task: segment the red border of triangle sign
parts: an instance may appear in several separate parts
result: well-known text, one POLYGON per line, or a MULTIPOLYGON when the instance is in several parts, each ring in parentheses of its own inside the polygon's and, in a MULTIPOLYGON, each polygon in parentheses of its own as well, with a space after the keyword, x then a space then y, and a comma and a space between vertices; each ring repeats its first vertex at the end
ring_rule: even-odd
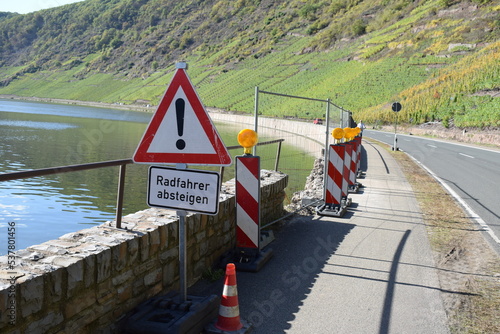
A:
POLYGON ((232 159, 220 137, 207 112, 197 94, 185 71, 187 64, 178 62, 176 71, 134 154, 133 159, 135 163, 147 163, 152 164, 156 163, 175 164, 213 165, 226 166, 232 164, 232 159))

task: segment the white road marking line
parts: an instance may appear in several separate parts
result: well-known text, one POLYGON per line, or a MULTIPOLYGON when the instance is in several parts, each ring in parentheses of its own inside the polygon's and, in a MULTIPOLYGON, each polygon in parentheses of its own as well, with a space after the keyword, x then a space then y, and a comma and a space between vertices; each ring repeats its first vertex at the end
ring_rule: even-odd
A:
MULTIPOLYGON (((500 150, 496 150, 480 147, 464 144, 452 142, 447 141, 434 138, 428 138, 417 136, 413 136, 413 138, 417 138, 423 140, 431 141, 436 142, 440 142, 444 144, 448 144, 452 145, 461 146, 469 148, 472 148, 481 150, 495 153, 500 154, 500 150)), ((386 133, 388 132, 382 131, 372 130, 381 133, 386 133)), ((398 136, 405 137, 403 136, 408 136, 410 135, 399 134, 398 136)))
POLYGON ((411 156, 407 155, 416 162, 423 168, 432 176, 452 195, 462 206, 467 212, 472 220, 473 220, 482 227, 483 231, 487 232, 494 241, 498 244, 500 244, 500 239, 491 229, 482 218, 477 215, 467 203, 447 184, 429 169, 424 165, 411 156))
POLYGON ((476 157, 472 156, 466 154, 460 153, 458 154, 469 158, 475 159, 474 158, 476 157))

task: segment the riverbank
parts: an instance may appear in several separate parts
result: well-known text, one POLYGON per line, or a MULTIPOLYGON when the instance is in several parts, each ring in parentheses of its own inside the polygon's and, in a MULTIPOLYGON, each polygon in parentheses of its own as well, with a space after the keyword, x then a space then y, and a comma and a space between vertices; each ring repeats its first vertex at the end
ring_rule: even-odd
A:
POLYGON ((105 108, 125 110, 136 111, 153 112, 156 110, 156 106, 153 106, 145 104, 132 104, 128 105, 120 103, 111 103, 97 102, 76 100, 60 99, 49 98, 31 97, 20 96, 14 95, 0 94, 0 99, 7 99, 16 100, 30 102, 38 102, 56 104, 74 105, 101 108, 105 108))
MULTIPOLYGON (((464 129, 453 127, 446 128, 439 122, 429 122, 423 124, 417 125, 399 124, 397 129, 398 133, 431 137, 446 140, 489 147, 500 149, 500 128, 490 128, 484 129, 470 128, 464 129)), ((38 102, 95 107, 100 108, 106 108, 135 111, 150 112, 155 112, 157 106, 146 104, 129 104, 96 102, 76 100, 59 99, 21 96, 0 94, 0 99, 8 99, 32 102, 38 102)), ((235 112, 228 112, 222 109, 205 107, 210 112, 237 115, 235 112)), ((394 125, 373 126, 373 128, 390 132, 394 131, 394 125)), ((368 125, 369 129, 372 126, 368 125)))

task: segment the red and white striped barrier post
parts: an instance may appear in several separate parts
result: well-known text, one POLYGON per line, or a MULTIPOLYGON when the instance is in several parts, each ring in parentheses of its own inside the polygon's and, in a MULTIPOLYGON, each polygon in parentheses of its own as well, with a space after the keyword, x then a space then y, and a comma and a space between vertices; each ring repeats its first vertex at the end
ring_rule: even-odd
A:
POLYGON ((260 156, 249 156, 240 156, 236 157, 236 206, 237 238, 236 247, 259 250, 260 228, 260 156))
POLYGON ((352 190, 356 189, 355 188, 356 182, 356 169, 355 171, 357 164, 357 144, 353 139, 349 144, 351 147, 351 158, 350 169, 349 182, 352 190))
MULTIPOLYGON (((345 213, 346 209, 347 185, 347 181, 344 176, 346 167, 345 165, 346 151, 346 146, 339 144, 335 144, 329 146, 327 161, 327 171, 324 196, 324 204, 316 208, 316 212, 321 215, 325 215, 338 217, 342 217, 345 213)), ((339 128, 335 128, 332 134, 336 141, 340 140, 343 136, 343 131, 339 128)))
POLYGON ((352 157, 351 166, 351 170, 352 174, 353 182, 356 182, 357 172, 358 158, 359 160, 358 152, 358 148, 359 144, 356 139, 355 137, 352 141, 353 145, 352 157))
POLYGON ((238 134, 238 141, 245 149, 245 155, 236 157, 236 252, 234 255, 234 261, 238 270, 249 271, 258 271, 269 260, 272 255, 272 249, 260 250, 260 243, 261 234, 260 225, 260 157, 251 155, 251 148, 257 143, 258 137, 256 131, 245 129, 238 134))
POLYGON ((353 154, 352 152, 353 159, 351 165, 351 179, 353 183, 352 188, 352 192, 356 192, 357 193, 362 186, 361 182, 356 181, 359 176, 359 162, 361 157, 360 154, 361 141, 361 137, 357 136, 350 142, 353 144, 353 154))
MULTIPOLYGON (((348 193, 353 183, 352 181, 351 174, 351 170, 352 150, 352 145, 349 143, 344 143, 343 145, 345 146, 346 152, 346 157, 344 161, 345 162, 344 169, 344 177, 346 180, 348 187, 347 192, 348 193)), ((347 193, 346 195, 347 198, 347 193)))
POLYGON ((342 192, 344 181, 343 173, 344 167, 345 147, 337 144, 338 145, 330 145, 329 154, 327 181, 326 195, 325 200, 325 204, 332 206, 340 206, 341 204, 343 192, 342 192))
POLYGON ((358 145, 358 151, 357 153, 358 155, 356 171, 357 177, 362 177, 363 173, 363 172, 361 169, 361 163, 360 165, 361 159, 361 154, 362 138, 361 134, 354 139, 357 141, 358 145))
POLYGON ((362 185, 356 181, 357 173, 358 157, 359 159, 358 152, 358 141, 355 139, 358 133, 357 128, 353 129, 354 128, 347 128, 343 130, 347 133, 345 145, 346 145, 347 149, 350 153, 350 162, 345 164, 349 170, 348 174, 349 184, 349 193, 357 193, 362 185))

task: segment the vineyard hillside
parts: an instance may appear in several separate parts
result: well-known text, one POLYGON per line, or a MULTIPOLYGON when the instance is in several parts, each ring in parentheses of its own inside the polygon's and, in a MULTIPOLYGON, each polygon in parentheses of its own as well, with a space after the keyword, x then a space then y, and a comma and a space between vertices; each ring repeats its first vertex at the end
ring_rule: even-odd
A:
MULTIPOLYGON (((445 127, 474 128, 500 128, 500 5, 497 0, 307 0, 105 0, 87 0, 28 14, 0 13, 0 94, 4 96, 78 100, 133 105, 156 105, 170 80, 177 61, 188 61, 188 73, 205 105, 235 112, 253 113, 255 88, 285 94, 331 100, 336 106, 352 111, 356 118, 372 124, 387 124, 395 120, 389 106, 396 100, 404 106, 398 116, 400 122, 411 124, 439 122, 445 127)), ((269 97, 262 100, 262 115, 311 119, 324 117, 325 106, 269 97)))

